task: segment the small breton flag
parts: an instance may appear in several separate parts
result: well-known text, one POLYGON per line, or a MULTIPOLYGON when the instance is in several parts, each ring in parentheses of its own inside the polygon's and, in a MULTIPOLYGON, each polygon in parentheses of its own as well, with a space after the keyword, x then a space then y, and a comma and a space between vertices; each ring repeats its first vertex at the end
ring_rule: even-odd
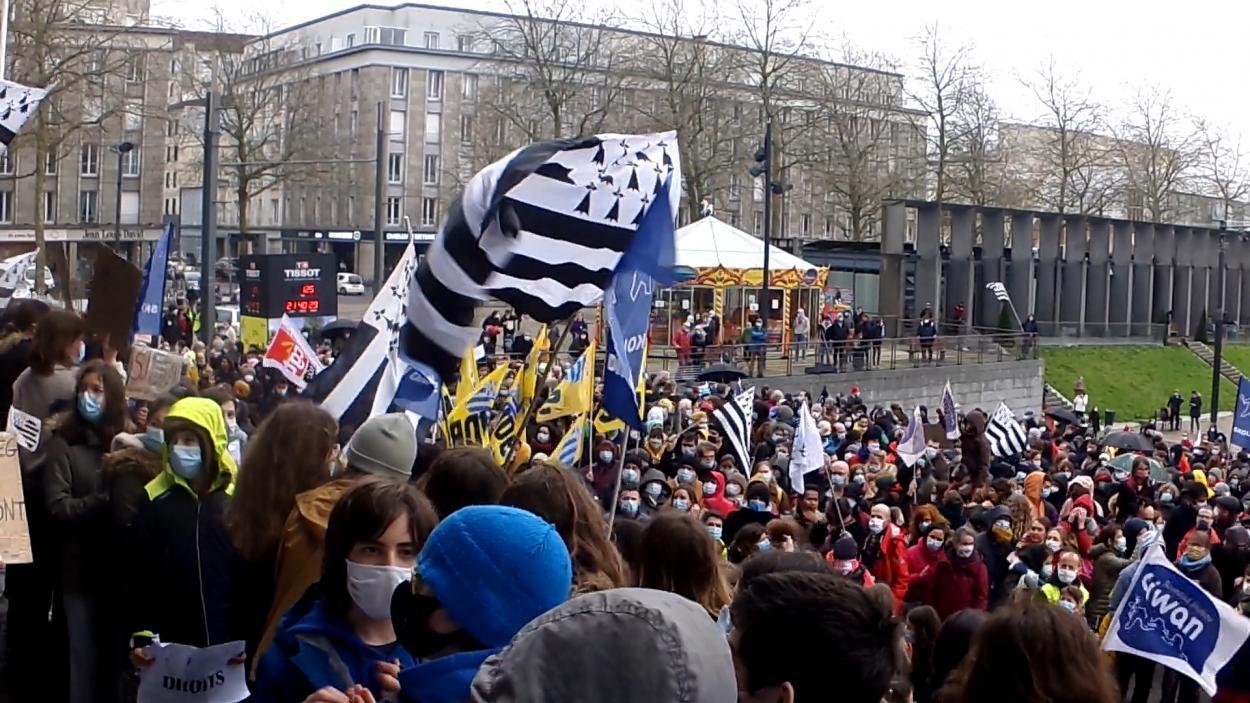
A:
POLYGON ((5 152, 13 139, 26 123, 37 111, 40 103, 47 97, 48 89, 35 88, 0 79, 0 153, 5 152))
POLYGON ((727 439, 739 462, 739 466, 746 470, 751 468, 751 457, 748 450, 750 443, 750 432, 754 407, 755 388, 752 387, 734 397, 732 401, 723 403, 721 407, 714 411, 712 417, 721 425, 721 435, 727 439))
POLYGON ((986 435, 992 454, 997 457, 1007 457, 1020 454, 1027 448, 1027 434, 1016 420, 1014 414, 1003 402, 994 412, 990 419, 986 429, 986 435))
POLYGON ((997 281, 986 284, 986 287, 994 294, 995 298, 1001 302, 1005 302, 1010 303, 1010 297, 1005 285, 1002 282, 997 281))

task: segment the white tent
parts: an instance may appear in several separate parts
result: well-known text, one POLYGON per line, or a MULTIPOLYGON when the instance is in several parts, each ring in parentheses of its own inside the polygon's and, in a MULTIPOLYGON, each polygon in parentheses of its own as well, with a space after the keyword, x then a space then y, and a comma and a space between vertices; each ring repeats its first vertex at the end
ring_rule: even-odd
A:
MULTIPOLYGON (((738 271, 763 269, 764 244, 762 240, 713 217, 707 216, 679 229, 675 232, 676 265, 697 270, 722 268, 738 271)), ((817 267, 775 246, 770 246, 769 267, 774 276, 779 271, 794 270, 802 274, 817 267)))

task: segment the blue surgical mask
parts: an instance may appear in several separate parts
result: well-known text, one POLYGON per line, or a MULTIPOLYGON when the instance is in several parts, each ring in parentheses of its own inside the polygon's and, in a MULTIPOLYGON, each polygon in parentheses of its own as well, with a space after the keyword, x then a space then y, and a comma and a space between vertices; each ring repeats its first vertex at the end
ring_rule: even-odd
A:
POLYGON ((722 526, 718 526, 708 525, 706 528, 708 533, 711 538, 718 541, 721 539, 723 532, 722 526))
POLYGON ((637 514, 639 507, 639 501, 630 499, 620 501, 620 513, 630 516, 633 516, 637 514))
POLYGON ((772 545, 770 541, 766 538, 757 543, 758 548, 761 552, 765 551, 769 551, 772 549, 772 545))
POLYGON ((164 446, 164 440, 163 429, 156 427, 148 427, 145 433, 141 440, 144 448, 153 453, 160 453, 164 446))
POLYGON ((649 482, 644 488, 645 493, 653 498, 656 498, 660 496, 662 492, 662 486, 656 482, 649 482))
POLYGON ((748 509, 758 512, 764 512, 768 510, 768 505, 765 501, 756 499, 748 500, 748 509))
POLYGON ((637 469, 626 468, 622 473, 622 482, 626 484, 635 485, 639 481, 640 475, 637 469))
POLYGON ((866 480, 865 476, 862 474, 856 474, 853 478, 853 482, 858 485, 863 485, 866 480))
POLYGON ((835 487, 845 487, 847 479, 845 475, 841 474, 832 474, 831 477, 831 484, 835 487))
POLYGON ((79 393, 78 402, 78 410, 83 419, 92 424, 97 423, 102 418, 104 406, 103 398, 93 393, 87 392, 79 393))
POLYGON ((169 459, 171 467, 176 474, 186 480, 193 480, 201 472, 203 464, 201 449, 199 446, 177 445, 171 448, 169 459))
POLYGON ((1046 487, 1041 490, 1041 497, 1044 499, 1048 499, 1053 492, 1053 488, 1046 487))
POLYGON ((598 456, 601 463, 608 464, 612 462, 614 456, 613 452, 609 451, 601 451, 598 456))
POLYGON ((679 498, 673 501, 673 507, 677 510, 683 512, 688 511, 690 507, 690 503, 688 500, 679 498))
POLYGON ((692 484, 695 477, 695 473, 693 470, 685 469, 679 469, 676 474, 676 479, 678 484, 692 484))

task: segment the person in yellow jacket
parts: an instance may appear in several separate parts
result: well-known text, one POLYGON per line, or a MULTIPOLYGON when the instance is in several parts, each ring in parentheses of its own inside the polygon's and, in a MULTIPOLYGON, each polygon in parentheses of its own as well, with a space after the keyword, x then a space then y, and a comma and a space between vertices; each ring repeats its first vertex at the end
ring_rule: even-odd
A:
POLYGON ((1075 551, 1066 549, 1060 552, 1057 565, 1048 579, 1042 586, 1040 590, 1050 604, 1058 604, 1065 589, 1069 587, 1076 587, 1080 594, 1079 607, 1084 608, 1089 598, 1089 593, 1082 583, 1078 579, 1081 561, 1080 555, 1075 551))

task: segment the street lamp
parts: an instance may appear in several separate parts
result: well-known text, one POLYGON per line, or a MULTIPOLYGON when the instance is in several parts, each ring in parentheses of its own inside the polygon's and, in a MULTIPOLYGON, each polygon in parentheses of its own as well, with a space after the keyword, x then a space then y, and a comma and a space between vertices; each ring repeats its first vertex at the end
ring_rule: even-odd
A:
POLYGON ((754 178, 764 177, 764 208, 763 239, 764 243, 760 316, 767 336, 770 311, 770 260, 772 213, 771 201, 774 195, 782 195, 793 187, 792 185, 773 179, 773 149, 772 124, 771 119, 766 125, 763 143, 754 154, 755 165, 747 171, 754 178))
POLYGON ((128 141, 124 141, 109 148, 117 154, 116 196, 115 201, 115 244, 119 254, 121 247, 121 216, 123 173, 123 160, 126 154, 134 150, 135 145, 128 141))

